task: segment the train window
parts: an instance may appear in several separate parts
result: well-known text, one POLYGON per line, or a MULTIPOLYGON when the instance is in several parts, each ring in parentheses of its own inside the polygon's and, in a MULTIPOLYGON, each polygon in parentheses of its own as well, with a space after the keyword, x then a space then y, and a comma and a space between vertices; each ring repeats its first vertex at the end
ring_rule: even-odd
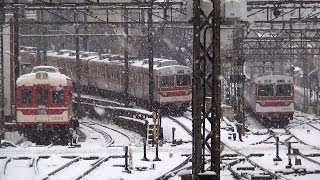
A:
POLYGON ((184 86, 191 85, 191 76, 189 75, 176 75, 176 85, 179 86, 184 86))
POLYGON ((174 86, 174 76, 161 76, 160 79, 160 87, 170 87, 174 86))
POLYGON ((258 96, 273 96, 273 93, 274 89, 272 84, 267 84, 269 85, 258 85, 258 90, 257 88, 258 92, 258 96))
POLYGON ((111 79, 115 79, 115 73, 116 72, 112 71, 111 79))
POLYGON ((89 54, 85 53, 81 54, 81 56, 82 58, 89 57, 89 54))
POLYGON ((139 81, 140 84, 143 84, 143 75, 139 75, 140 80, 139 81))
POLYGON ((24 104, 31 104, 32 102, 32 92, 30 88, 25 88, 21 90, 21 103, 24 104))
POLYGON ((291 89, 291 84, 280 84, 276 85, 276 96, 290 96, 292 95, 291 92, 292 87, 291 89))
POLYGON ((52 96, 52 100, 54 104, 58 104, 63 103, 64 96, 64 92, 62 87, 61 86, 53 88, 52 96))
POLYGON ((95 77, 99 77, 99 69, 97 65, 95 68, 96 69, 95 72, 95 77))
POLYGON ((40 88, 36 90, 37 96, 37 101, 38 105, 47 105, 48 94, 48 90, 43 88, 40 88))

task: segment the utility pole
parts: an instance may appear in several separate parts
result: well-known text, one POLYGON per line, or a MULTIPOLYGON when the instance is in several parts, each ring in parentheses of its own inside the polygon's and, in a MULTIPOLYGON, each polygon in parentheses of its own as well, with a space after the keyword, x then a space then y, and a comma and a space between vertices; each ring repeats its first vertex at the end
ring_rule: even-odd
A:
POLYGON ((17 78, 19 77, 20 73, 19 53, 20 44, 19 43, 19 5, 15 5, 17 6, 14 6, 13 25, 13 61, 14 67, 12 67, 14 71, 13 70, 14 74, 13 75, 14 77, 11 82, 12 84, 12 90, 15 92, 10 94, 12 94, 11 111, 14 119, 15 117, 16 119, 16 113, 15 109, 16 101, 16 93, 15 89, 16 87, 15 83, 17 78))
POLYGON ((304 94, 303 99, 303 112, 306 113, 308 112, 308 87, 307 89, 308 85, 308 68, 306 54, 306 50, 303 50, 303 56, 302 54, 303 62, 303 90, 304 94))
POLYGON ((219 179, 220 177, 220 124, 220 120, 222 116, 221 107, 221 82, 220 78, 221 74, 221 70, 220 47, 220 27, 221 23, 220 12, 221 11, 220 0, 215 0, 213 3, 213 9, 214 13, 213 20, 213 35, 211 44, 213 47, 213 58, 211 62, 212 64, 212 70, 213 74, 212 77, 213 79, 211 83, 212 90, 211 109, 211 122, 209 118, 209 122, 211 123, 211 130, 210 134, 212 134, 210 138, 211 138, 211 159, 210 170, 214 171, 219 179))
MULTIPOLYGON (((88 51, 88 44, 89 36, 84 36, 82 37, 83 39, 83 47, 85 51, 88 51)), ((88 34, 88 28, 87 24, 84 24, 84 34, 88 34)), ((84 22, 87 23, 87 15, 88 14, 84 13, 84 22)))
POLYGON ((128 32, 128 9, 125 8, 124 11, 124 40, 123 38, 124 44, 124 50, 125 66, 125 70, 124 74, 125 78, 125 84, 124 91, 126 104, 127 106, 130 102, 129 95, 129 73, 128 56, 128 32))
POLYGON ((41 62, 45 65, 47 65, 47 46, 48 42, 47 37, 46 35, 48 34, 47 31, 47 27, 44 27, 42 30, 42 32, 44 36, 41 38, 43 38, 42 40, 43 48, 43 52, 42 50, 43 54, 43 62, 41 62))
MULTIPOLYGON (((36 37, 37 39, 37 57, 36 64, 37 66, 41 64, 42 64, 41 59, 41 50, 42 38, 40 37, 36 37)), ((41 18, 41 21, 43 17, 42 14, 43 16, 43 11, 37 10, 37 19, 40 20, 41 18), (40 13, 41 11, 41 15, 40 13)), ((37 25, 37 33, 40 34, 41 32, 41 26, 39 25, 37 25)))
MULTIPOLYGON (((5 22, 5 15, 4 4, 4 0, 0 0, 0 83, 1 87, 0 92, 0 101, 1 105, 0 110, 0 140, 1 142, 1 137, 2 131, 4 128, 4 70, 3 72, 4 66, 3 47, 3 26, 5 22)), ((0 142, 0 146, 1 148, 1 144, 0 142)))
POLYGON ((194 0, 193 3, 193 38, 194 43, 193 48, 193 78, 192 101, 193 134, 193 144, 192 159, 193 167, 192 171, 193 175, 193 179, 198 180, 203 176, 198 174, 204 171, 204 165, 202 165, 205 157, 202 148, 208 147, 210 150, 210 157, 211 157, 209 170, 214 172, 219 180, 220 176, 220 130, 221 108, 221 82, 220 78, 221 74, 220 45, 220 0, 210 1, 200 3, 200 0, 194 0), (205 92, 207 91, 202 88, 211 88, 211 93, 212 97, 209 104, 212 104, 206 109, 205 104, 205 92), (212 125, 209 133, 204 132, 206 129, 201 130, 206 120, 212 125), (211 33, 211 38, 206 38, 206 36, 211 33), (206 136, 202 136, 201 132, 207 134, 206 136), (207 69, 210 72, 206 72, 207 69), (203 146, 204 143, 207 146, 203 146))
MULTIPOLYGON (((81 69, 80 54, 79 54, 80 49, 79 40, 79 26, 77 23, 75 26, 75 32, 76 36, 75 36, 76 54, 76 64, 77 70, 76 74, 77 80, 77 86, 76 90, 77 94, 77 98, 76 102, 77 104, 77 108, 81 107, 80 106, 80 101, 81 93, 81 73, 80 75, 81 69)), ((78 22, 78 14, 79 13, 75 12, 74 17, 74 22, 78 22)), ((76 113, 76 115, 79 115, 79 113, 76 113)), ((78 108, 77 111, 79 111, 78 108)), ((77 117, 78 119, 78 116, 77 117)))
POLYGON ((200 61, 202 61, 200 50, 201 43, 200 34, 201 30, 200 28, 201 22, 200 15, 201 17, 200 11, 201 13, 200 4, 200 0, 194 0, 193 5, 194 14, 193 25, 193 40, 194 44, 193 49, 193 80, 192 85, 193 83, 192 96, 192 104, 193 134, 192 165, 193 169, 192 170, 193 178, 197 180, 199 179, 198 174, 200 173, 202 161, 201 162, 202 155, 201 157, 202 148, 201 150, 202 145, 201 140, 202 138, 201 134, 202 114, 201 115, 202 108, 203 98, 200 92, 202 92, 202 73, 200 67, 200 61))
POLYGON ((154 108, 153 106, 154 104, 154 97, 153 93, 154 89, 153 90, 154 84, 153 66, 153 25, 152 14, 153 0, 150 2, 150 6, 148 10, 148 31, 148 51, 149 69, 149 109, 152 113, 154 108))
MULTIPOLYGON (((234 30, 233 34, 234 40, 233 39, 234 59, 234 64, 235 73, 232 77, 231 80, 234 82, 235 86, 235 96, 237 101, 236 101, 235 105, 236 115, 238 123, 241 123, 239 127, 240 127, 242 134, 244 134, 245 119, 244 108, 244 84, 245 80, 244 69, 243 69, 245 58, 244 60, 243 51, 243 47, 244 29, 238 23, 237 26, 234 30)), ((261 67, 264 68, 264 65, 261 67)))

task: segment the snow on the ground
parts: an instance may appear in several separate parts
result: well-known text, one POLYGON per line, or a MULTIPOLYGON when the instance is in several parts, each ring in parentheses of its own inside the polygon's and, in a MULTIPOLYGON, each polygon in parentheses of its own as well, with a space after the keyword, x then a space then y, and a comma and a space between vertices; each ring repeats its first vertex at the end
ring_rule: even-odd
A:
MULTIPOLYGON (((155 179, 168 172, 187 158, 186 155, 190 155, 192 151, 192 143, 184 143, 181 145, 172 146, 172 127, 176 128, 175 135, 175 139, 181 139, 184 141, 191 141, 192 137, 169 119, 163 118, 161 123, 164 130, 164 138, 169 142, 159 147, 158 155, 161 161, 153 161, 156 156, 156 147, 147 146, 146 156, 150 161, 144 161, 140 160, 144 157, 142 138, 134 133, 124 130, 114 125, 109 125, 122 131, 127 132, 137 141, 129 145, 132 153, 132 159, 128 165, 132 164, 131 173, 124 172, 125 158, 111 158, 107 161, 103 163, 96 169, 83 178, 87 180, 92 179, 121 179, 132 180, 136 179, 143 180, 155 179), (140 171, 136 169, 140 167, 145 167, 146 171, 140 171)), ((78 156, 82 158, 89 157, 95 157, 100 158, 114 156, 124 156, 124 151, 122 147, 103 148, 104 139, 97 133, 82 125, 81 130, 87 137, 85 142, 82 142, 80 148, 70 148, 66 146, 50 146, 38 147, 31 144, 28 146, 9 147, 0 149, 1 157, 29 157, 29 160, 14 160, 8 163, 6 174, 0 174, 0 179, 9 180, 32 179, 43 178, 49 173, 75 158, 69 156, 78 156), (38 160, 39 174, 33 174, 33 169, 29 167, 30 159, 39 157, 44 156, 38 160)), ((245 133, 242 143, 237 136, 235 141, 229 135, 235 132, 232 125, 221 122, 221 141, 227 145, 246 155, 254 153, 263 153, 262 157, 250 157, 251 160, 261 165, 265 168, 273 172, 278 171, 293 171, 294 168, 305 168, 309 171, 320 170, 320 165, 311 162, 299 156, 291 156, 293 167, 288 169, 285 167, 288 163, 287 148, 284 144, 279 144, 279 157, 283 160, 276 162, 272 159, 276 157, 276 147, 274 138, 269 138, 267 131, 263 133, 263 128, 260 124, 250 121, 250 128, 254 131, 245 133), (295 165, 296 158, 301 159, 302 165, 295 165), (255 133, 260 132, 260 134, 255 133)), ((99 159, 86 160, 82 159, 78 163, 69 167, 74 167, 67 169, 49 178, 50 180, 65 179, 73 179, 91 166, 99 159)), ((293 133, 307 141, 313 145, 318 145, 317 140, 320 134, 314 129, 304 126, 297 126, 291 129, 293 133)), ((291 175, 285 175, 286 178, 297 180, 304 179, 315 180, 320 178, 320 174, 310 174, 302 175, 295 174, 291 175)), ((298 148, 303 154, 314 153, 320 153, 317 149, 308 148, 304 145, 293 143, 292 148, 298 148)), ((225 168, 220 172, 221 179, 228 180, 233 178, 229 171, 225 168)), ((283 141, 288 138, 283 129, 272 129, 277 133, 282 134, 279 141, 283 141)), ((187 126, 192 130, 192 122, 183 118, 177 118, 187 126)), ((296 113, 301 118, 309 117, 309 119, 316 118, 316 116, 296 113)), ((250 166, 246 160, 244 163, 237 164, 233 168, 246 166, 250 166)), ((224 148, 222 154, 234 153, 229 148, 224 148)), ((6 159, 2 158, 0 161, 0 169, 2 169, 6 159)), ((172 180, 182 179, 176 176, 169 179, 172 180)), ((314 160, 320 161, 320 157, 313 157, 314 160)), ((191 118, 191 113, 185 113, 187 117, 191 118)), ((291 142, 297 142, 292 137, 291 142)), ((206 123, 208 127, 211 124, 206 123)), ((258 170, 252 173, 258 173, 258 170)))

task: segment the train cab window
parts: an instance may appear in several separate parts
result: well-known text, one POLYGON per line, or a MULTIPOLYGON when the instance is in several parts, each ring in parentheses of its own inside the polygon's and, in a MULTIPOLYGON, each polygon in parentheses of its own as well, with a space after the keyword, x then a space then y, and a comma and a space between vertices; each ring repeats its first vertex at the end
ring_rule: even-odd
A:
POLYGON ((273 93, 274 89, 272 84, 267 84, 269 85, 258 85, 258 90, 257 88, 258 93, 257 91, 258 96, 273 96, 274 92, 273 93))
POLYGON ((292 95, 291 92, 292 87, 291 89, 291 84, 280 84, 276 85, 276 96, 290 96, 292 95))
POLYGON ((21 90, 21 103, 24 104, 31 104, 32 102, 32 92, 30 88, 25 88, 21 90))
POLYGON ((177 75, 176 78, 176 85, 179 86, 186 86, 191 85, 191 76, 189 75, 177 75))
POLYGON ((48 90, 43 88, 40 88, 36 90, 37 97, 37 101, 38 105, 47 105, 48 95, 48 90))
POLYGON ((160 76, 160 87, 170 87, 174 86, 174 76, 160 76))
POLYGON ((64 96, 64 92, 62 87, 61 86, 53 88, 52 95, 52 100, 53 104, 59 104, 63 103, 64 96))

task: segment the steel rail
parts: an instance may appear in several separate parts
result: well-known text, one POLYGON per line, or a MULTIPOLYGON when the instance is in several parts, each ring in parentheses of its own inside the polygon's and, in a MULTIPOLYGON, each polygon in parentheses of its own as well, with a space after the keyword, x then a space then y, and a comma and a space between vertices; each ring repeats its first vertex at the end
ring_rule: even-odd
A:
POLYGON ((42 180, 46 180, 51 176, 64 169, 74 163, 77 162, 83 158, 79 157, 76 157, 76 158, 69 162, 65 164, 53 171, 49 173, 46 177, 42 178, 42 180))
POLYGON ((75 179, 75 180, 79 180, 86 176, 98 167, 103 163, 107 161, 111 158, 126 158, 123 156, 108 156, 110 157, 105 157, 97 160, 94 164, 91 165, 93 166, 86 171, 76 178, 75 179))
POLYGON ((108 147, 114 143, 114 139, 106 132, 103 132, 105 131, 99 129, 86 124, 87 123, 81 122, 79 123, 81 124, 89 128, 90 128, 99 133, 104 137, 106 145, 103 147, 108 147))

